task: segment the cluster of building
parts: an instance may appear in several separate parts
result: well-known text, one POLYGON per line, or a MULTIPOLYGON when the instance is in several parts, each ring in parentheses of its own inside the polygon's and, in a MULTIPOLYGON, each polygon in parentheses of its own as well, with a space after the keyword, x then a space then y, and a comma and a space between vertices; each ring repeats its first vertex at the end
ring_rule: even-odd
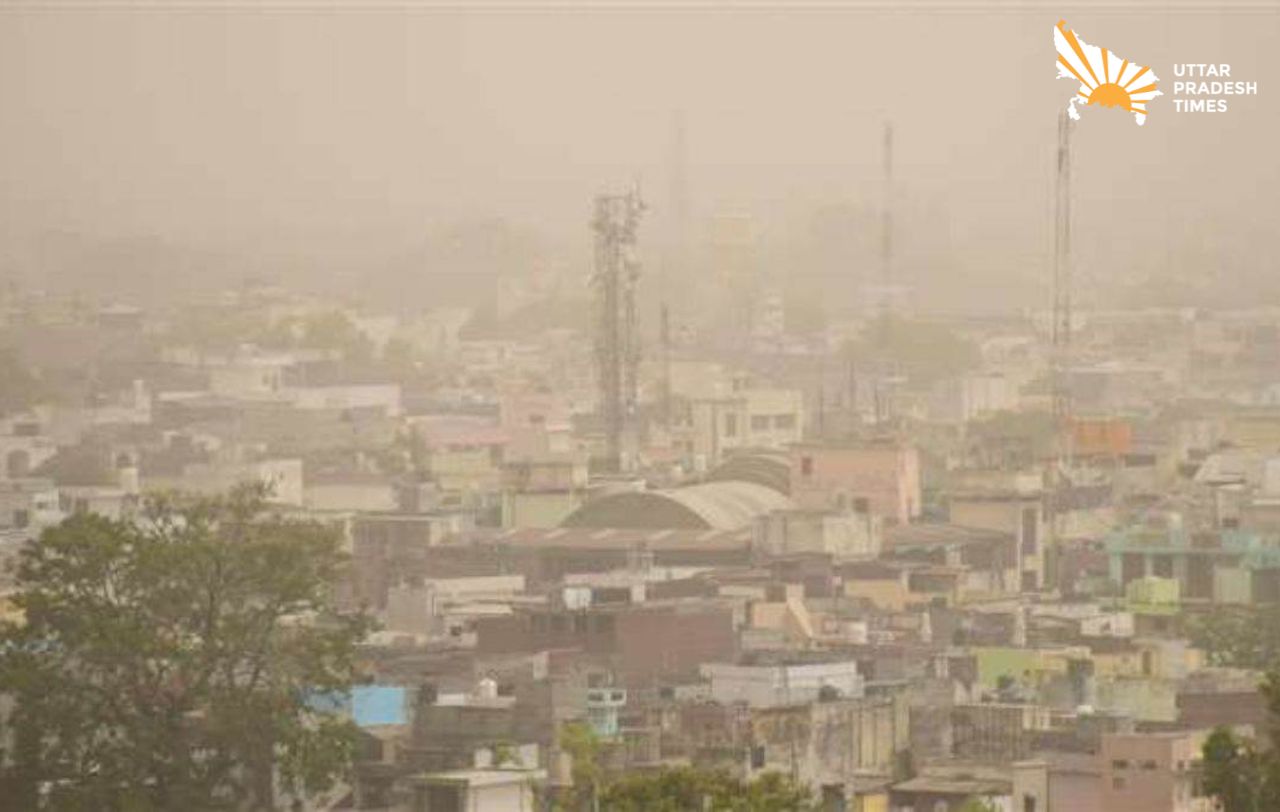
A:
MULTIPOLYGON (((413 320, 343 315, 368 344, 367 359, 335 346, 188 341, 178 316, 117 307, 75 312, 9 304, 4 333, 44 381, 77 380, 77 368, 93 370, 82 399, 43 399, 0 419, 0 548, 7 554, 76 510, 127 516, 152 489, 216 492, 244 480, 266 481, 280 510, 337 527, 352 557, 337 599, 375 613, 382 625, 361 648, 370 682, 353 693, 347 709, 364 734, 349 801, 360 808, 493 811, 534 808, 573 782, 566 729, 588 730, 606 775, 684 763, 752 776, 775 770, 807 785, 829 810, 942 812, 978 799, 1006 811, 1189 812, 1214 808, 1200 785, 1200 743, 1217 724, 1266 733, 1257 673, 1216 667, 1186 637, 1195 615, 1280 599, 1280 341, 1274 312, 1098 312, 1078 325, 1069 422, 1050 420, 1045 330, 1034 316, 944 325, 977 351, 974 365, 923 381, 841 361, 840 325, 726 354, 691 341, 642 366, 642 407, 630 417, 620 466, 598 466, 606 444, 596 416, 590 342, 570 329, 533 330, 517 339, 470 334, 456 311, 433 311, 413 320)), ((331 306, 260 289, 208 305, 216 316, 274 324, 331 306)))

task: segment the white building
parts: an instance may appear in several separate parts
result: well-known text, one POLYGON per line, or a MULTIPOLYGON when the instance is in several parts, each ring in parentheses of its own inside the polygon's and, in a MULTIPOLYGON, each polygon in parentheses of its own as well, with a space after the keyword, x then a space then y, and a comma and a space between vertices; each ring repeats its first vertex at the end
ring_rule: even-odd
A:
POLYGON ((858 671, 855 660, 829 663, 765 665, 704 664, 701 668, 701 675, 710 681, 711 700, 725 704, 744 702, 752 707, 771 707, 810 703, 818 700, 824 687, 830 689, 840 698, 861 698, 865 692, 865 681, 858 671))
POLYGON ((536 809, 535 783, 546 779, 546 771, 527 769, 472 769, 427 774, 410 780, 414 786, 412 812, 529 812, 536 809))

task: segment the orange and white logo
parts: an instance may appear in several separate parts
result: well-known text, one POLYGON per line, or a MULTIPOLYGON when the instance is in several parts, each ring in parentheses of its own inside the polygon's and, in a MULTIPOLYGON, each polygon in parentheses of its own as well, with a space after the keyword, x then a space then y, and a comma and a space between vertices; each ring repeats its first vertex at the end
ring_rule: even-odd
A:
POLYGON ((1088 44, 1067 27, 1065 21, 1059 21, 1053 31, 1057 55, 1058 78, 1076 79, 1081 84, 1068 103, 1068 113, 1074 121, 1079 119, 1078 105, 1098 105, 1104 107, 1117 107, 1133 112, 1137 125, 1143 125, 1146 120, 1148 103, 1157 96, 1163 95, 1157 88, 1159 79, 1149 67, 1133 63, 1104 48, 1088 44))

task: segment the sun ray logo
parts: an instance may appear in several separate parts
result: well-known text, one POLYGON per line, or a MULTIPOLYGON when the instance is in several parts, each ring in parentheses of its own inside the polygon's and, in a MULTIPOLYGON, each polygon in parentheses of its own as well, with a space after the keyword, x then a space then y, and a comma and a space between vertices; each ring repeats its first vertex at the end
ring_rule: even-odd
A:
POLYGON ((1057 55, 1058 78, 1072 78, 1080 82, 1080 87, 1068 104, 1068 113, 1074 121, 1080 118, 1077 105, 1098 105, 1104 107, 1118 107, 1132 112, 1138 125, 1145 125, 1148 103, 1157 96, 1163 95, 1157 88, 1159 79, 1148 66, 1142 66, 1120 57, 1104 48, 1088 44, 1067 27, 1065 21, 1059 21, 1053 31, 1057 55))

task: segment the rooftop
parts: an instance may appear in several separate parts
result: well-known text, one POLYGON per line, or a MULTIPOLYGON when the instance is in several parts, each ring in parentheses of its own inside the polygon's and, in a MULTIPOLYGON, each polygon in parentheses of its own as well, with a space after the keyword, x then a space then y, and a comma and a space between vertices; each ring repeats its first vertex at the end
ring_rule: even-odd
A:
POLYGON ((789 498, 771 488, 745 481, 717 481, 668 490, 617 492, 594 499, 570 514, 561 524, 566 528, 684 529, 733 530, 747 527, 758 517, 776 510, 788 510, 795 507, 789 498))

